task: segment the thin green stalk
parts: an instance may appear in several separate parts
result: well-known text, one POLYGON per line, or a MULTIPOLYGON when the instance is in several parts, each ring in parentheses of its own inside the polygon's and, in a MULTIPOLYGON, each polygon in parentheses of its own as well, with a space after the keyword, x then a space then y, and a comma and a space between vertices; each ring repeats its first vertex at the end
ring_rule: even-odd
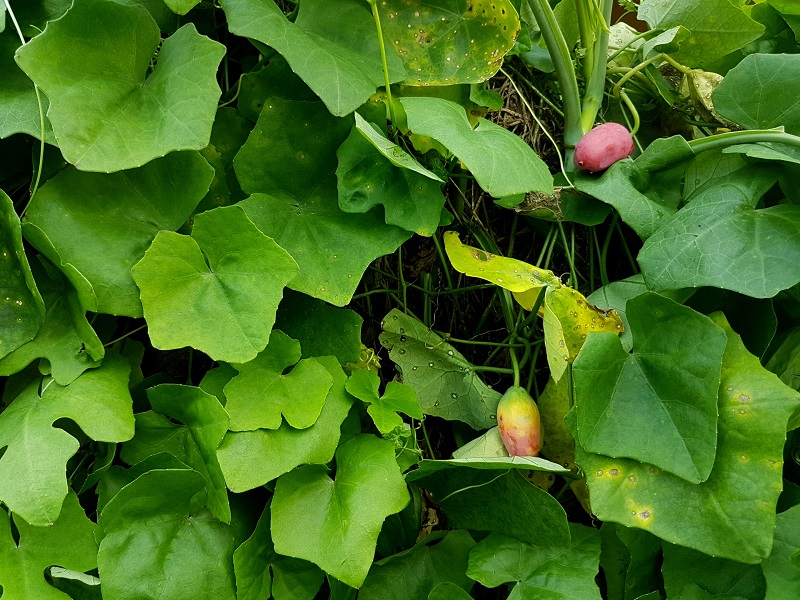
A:
POLYGON ((616 221, 615 228, 622 242, 622 244, 625 254, 634 273, 639 273, 638 265, 636 263, 629 248, 620 224, 619 220, 616 221))
POLYGON ((444 338, 444 342, 451 343, 482 346, 500 347, 503 348, 511 347, 516 348, 523 348, 527 345, 523 343, 516 344, 512 343, 498 342, 484 341, 463 339, 451 337, 445 332, 435 330, 431 330, 438 335, 444 338))
POLYGON ((600 14, 596 15, 597 19, 601 19, 605 27, 595 32, 595 39, 590 52, 587 52, 584 62, 584 71, 586 83, 581 113, 581 125, 584 133, 588 132, 593 126, 603 102, 607 64, 606 59, 609 33, 608 26, 610 22, 613 5, 613 0, 600 0, 602 4, 599 8, 600 14))
MULTIPOLYGON (((40 90, 38 86, 34 83, 34 90, 36 95, 40 121, 40 148, 37 172, 33 185, 30 192, 30 197, 27 203, 21 212, 20 216, 24 216, 39 187, 43 167, 45 140, 46 135, 45 128, 45 117, 40 90)), ((8 0, 4 0, 7 11, 19 38, 22 46, 27 44, 18 22, 8 0)))
POLYGON ((562 109, 554 103, 529 80, 519 71, 512 67, 508 68, 520 79, 552 110, 561 117, 563 118, 564 114, 562 109))
POLYGON ((423 293, 423 324, 430 329, 432 320, 432 306, 431 297, 429 293, 432 288, 432 279, 430 273, 424 271, 421 275, 421 279, 425 290, 423 293))
POLYGON ((529 5, 539 26, 547 48, 553 62, 563 101, 565 126, 564 131, 564 146, 568 149, 567 164, 571 161, 572 150, 583 135, 581 123, 581 100, 571 54, 548 0, 530 0, 529 5))
POLYGON ((394 126, 397 122, 395 118, 393 101, 386 54, 385 45, 379 13, 377 5, 377 0, 367 0, 370 4, 375 23, 377 35, 379 43, 385 87, 387 96, 387 100, 389 115, 391 121, 394 126))
POLYGON ((398 289, 390 289, 382 288, 380 289, 376 289, 354 295, 351 300, 357 300, 362 298, 366 298, 373 295, 382 294, 397 294, 402 291, 398 289))
POLYGON ((400 282, 402 297, 402 302, 405 314, 408 314, 407 301, 407 286, 404 279, 403 268, 402 249, 402 245, 398 250, 398 270, 400 282))
POLYGON ((557 221, 557 225, 561 236, 570 269, 570 287, 577 287, 578 282, 574 259, 569 250, 569 247, 565 232, 561 221, 557 221))
POLYGON ((607 256, 610 243, 618 217, 618 213, 614 212, 611 223, 607 232, 600 255, 601 265, 601 277, 605 286, 608 282, 608 278, 606 270, 607 256))
POLYGON ((139 331, 147 327, 147 323, 137 328, 125 333, 117 338, 103 345, 105 347, 110 347, 118 342, 139 331))
POLYGON ((423 432, 424 437, 428 450, 430 458, 433 460, 436 458, 433 452, 432 446, 425 426, 424 420, 420 421, 423 432))
POLYGON ((481 366, 473 365, 472 370, 475 372, 490 372, 509 375, 514 375, 514 370, 512 369, 499 367, 481 366))
POLYGON ((752 143, 775 143, 788 145, 800 149, 800 137, 785 132, 780 128, 765 130, 751 130, 728 132, 690 141, 688 143, 695 155, 707 151, 730 147, 734 145, 752 143))
MULTIPOLYGON (((641 146, 636 138, 636 135, 640 126, 640 117, 638 111, 633 103, 630 99, 625 90, 620 90, 619 95, 631 114, 633 119, 633 124, 628 123, 631 135, 637 142, 640 152, 643 151, 641 146)), ((629 118, 625 115, 626 120, 629 118)))

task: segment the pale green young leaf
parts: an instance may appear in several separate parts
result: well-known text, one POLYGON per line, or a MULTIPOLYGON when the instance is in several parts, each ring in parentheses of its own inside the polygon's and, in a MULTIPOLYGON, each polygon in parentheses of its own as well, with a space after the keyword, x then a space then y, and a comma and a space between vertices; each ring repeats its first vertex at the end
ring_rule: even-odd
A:
POLYGON ((300 344, 279 330, 273 330, 266 348, 250 362, 231 365, 239 372, 224 388, 227 412, 230 417, 230 431, 250 431, 258 429, 278 429, 284 420, 294 429, 304 429, 313 425, 320 415, 328 393, 333 383, 332 377, 323 365, 312 358, 300 360, 301 353, 300 344), (292 371, 284 373, 291 365, 292 371))
POLYGON ((225 410, 216 398, 195 387, 172 384, 162 384, 147 389, 147 395, 153 410, 136 414, 136 432, 134 438, 123 445, 120 458, 129 464, 134 465, 149 457, 162 452, 169 453, 202 475, 206 481, 207 505, 214 516, 228 524, 231 518, 225 481, 216 455, 216 451, 228 428, 229 420, 225 410))
POLYGON ((441 417, 450 420, 461 420, 476 429, 489 428, 496 424, 496 410, 501 394, 486 386, 474 371, 474 367, 454 348, 418 321, 395 309, 384 318, 382 325, 384 331, 380 336, 380 343, 388 349, 391 360, 400 367, 404 383, 417 391, 417 399, 424 413, 441 417))
POLYGON ((463 108, 454 102, 432 97, 402 97, 400 101, 406 114, 409 129, 415 134, 430 137, 443 145, 463 162, 464 166, 472 172, 481 188, 494 197, 499 198, 535 191, 553 194, 553 179, 547 166, 523 140, 502 127, 483 119, 479 120, 477 128, 472 127, 463 108))
POLYGON ((0 589, 8 600, 66 600, 71 597, 48 585, 43 574, 54 564, 84 573, 97 567, 98 540, 101 535, 100 528, 87 517, 74 492, 70 492, 66 498, 60 515, 55 522, 46 527, 31 526, 16 514, 13 518, 13 525, 18 535, 17 542, 12 531, 11 516, 0 507, 0 589))
POLYGON ((224 53, 224 46, 198 33, 193 24, 187 24, 161 44, 158 25, 144 8, 100 0, 76 0, 64 17, 49 23, 44 33, 35 37, 17 52, 17 63, 44 92, 51 101, 48 115, 61 151, 66 159, 81 170, 110 172, 137 167, 176 150, 199 150, 208 144, 217 104, 221 91, 216 81, 216 71, 224 53), (152 59, 157 64, 148 76, 152 59))
POLYGON ((139 287, 150 339, 156 348, 169 349, 191 346, 205 352, 214 359, 230 362, 248 362, 266 347, 284 287, 297 273, 297 265, 289 254, 256 227, 238 205, 216 209, 197 215, 191 237, 167 231, 160 231, 143 257, 132 269, 133 278, 139 287))
POLYGON ((38 378, 27 386, 0 415, 0 447, 7 447, 0 459, 0 500, 15 513, 33 525, 44 526, 56 521, 68 491, 65 469, 67 461, 78 451, 80 445, 77 439, 62 429, 53 426, 58 419, 66 418, 74 421, 88 437, 97 441, 119 442, 131 439, 135 431, 131 397, 128 388, 130 365, 123 357, 109 353, 100 367, 87 371, 67 386, 62 386, 49 379, 42 383, 38 378), (39 387, 41 383, 44 388, 40 396, 39 387))
POLYGON ((349 393, 368 405, 367 412, 372 418, 380 433, 385 434, 402 425, 403 419, 397 414, 401 412, 411 417, 419 420, 423 419, 423 414, 416 398, 417 394, 413 388, 398 382, 388 382, 383 396, 379 396, 379 389, 380 379, 376 373, 358 369, 353 371, 346 384, 346 388, 349 393))
POLYGON ((331 115, 322 103, 289 101, 274 97, 266 100, 256 127, 234 161, 237 176, 244 190, 254 195, 239 204, 257 226, 290 253, 300 265, 299 275, 289 284, 291 288, 342 307, 349 302, 362 275, 370 263, 378 257, 395 251, 411 234, 397 227, 386 225, 381 211, 376 209, 364 214, 348 214, 339 209, 336 182, 336 150, 350 133, 353 118, 337 118, 331 115))
MULTIPOLYGON (((578 444, 576 448, 576 461, 586 471, 593 511, 598 518, 644 529, 667 541, 696 549, 704 553, 752 564, 762 561, 770 552, 775 521, 775 506, 782 487, 782 455, 788 418, 800 405, 800 395, 780 382, 777 377, 763 368, 758 359, 747 352, 738 336, 730 329, 722 314, 712 314, 712 320, 725 330, 728 340, 723 359, 719 396, 718 436, 715 462, 709 478, 702 483, 694 484, 648 464, 589 453, 578 444)), ((573 411, 567 416, 570 427, 575 434, 575 415, 573 411)))
POLYGON ((632 458, 658 467, 694 483, 705 481, 711 472, 717 449, 718 394, 723 355, 727 342, 726 333, 706 316, 649 291, 628 302, 627 313, 633 336, 633 354, 625 352, 619 339, 611 333, 590 335, 573 367, 579 443, 588 451, 609 456, 632 458))
POLYGON ((403 509, 409 501, 409 495, 396 461, 392 444, 369 435, 360 435, 339 446, 336 455, 337 468, 335 481, 328 476, 326 467, 319 465, 308 465, 281 476, 276 484, 272 507, 272 535, 277 553, 311 561, 334 577, 351 586, 358 587, 364 582, 373 560, 378 533, 385 518, 403 509))
MULTIPOLYGON (((313 0, 302 4, 295 22, 288 21, 273 0, 222 0, 221 5, 225 13, 232 33, 257 40, 273 48, 284 57, 291 67, 320 98, 334 115, 347 115, 363 104, 384 82, 375 24, 366 2, 355 0, 313 0)), ((389 52, 390 81, 396 82, 404 78, 404 70, 397 56, 389 52)))
POLYGON ((160 597, 178 600, 194 600, 198 598, 213 598, 217 600, 232 600, 236 597, 232 555, 235 548, 235 538, 233 529, 217 520, 205 510, 200 511, 204 497, 205 479, 198 473, 189 469, 163 469, 149 471, 121 489, 100 512, 100 525, 106 533, 100 544, 98 566, 104 596, 122 600, 160 597))
POLYGON ((511 595, 516 598, 531 598, 554 600, 565 598, 572 600, 601 600, 600 592, 595 581, 599 566, 600 550, 600 536, 597 530, 577 524, 569 524, 570 540, 566 546, 558 547, 542 544, 532 545, 510 536, 494 533, 480 542, 470 553, 468 575, 488 587, 497 587, 505 583, 516 583, 511 595))
POLYGON ((332 357, 320 357, 315 359, 324 366, 333 379, 333 384, 330 389, 319 417, 313 425, 306 429, 296 429, 284 422, 277 430, 258 429, 254 431, 228 432, 218 450, 217 455, 228 486, 233 492, 242 492, 265 484, 303 464, 325 464, 332 459, 341 435, 340 427, 353 403, 353 398, 345 392, 346 376, 337 360, 332 357))
POLYGON ((208 190, 214 171, 197 152, 179 152, 153 161, 139 168, 108 174, 82 172, 70 167, 61 171, 40 188, 28 209, 25 233, 35 247, 57 265, 69 264, 75 269, 65 269, 65 274, 77 288, 85 279, 92 285, 96 306, 85 306, 86 310, 141 318, 142 312, 139 291, 130 273, 131 267, 140 260, 159 231, 174 231, 183 225, 208 190), (48 238, 42 245, 41 232, 48 238))
POLYGON ((0 361, 7 355, 35 338, 45 319, 45 306, 44 301, 36 285, 22 242, 21 225, 11 199, 0 189, 0 361))

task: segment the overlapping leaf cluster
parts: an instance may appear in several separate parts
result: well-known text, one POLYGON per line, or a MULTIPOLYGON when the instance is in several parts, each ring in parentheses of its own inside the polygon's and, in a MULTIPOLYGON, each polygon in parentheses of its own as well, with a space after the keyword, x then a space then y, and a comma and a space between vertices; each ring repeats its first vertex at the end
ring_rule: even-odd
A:
MULTIPOLYGON (((503 99, 482 87, 511 51, 522 64, 553 70, 531 0, 224 0, 9 0, 0 4, 0 463, 0 587, 2 598, 219 599, 405 598, 439 600, 470 598, 477 583, 508 598, 739 598, 777 600, 800 595, 798 481, 784 455, 787 433, 800 424, 798 314, 775 314, 771 299, 780 294, 791 312, 800 279, 799 145, 753 140, 712 147, 649 131, 645 151, 598 176, 552 173, 527 142, 484 116, 503 99), (437 248, 447 280, 452 269, 511 291, 522 309, 510 316, 507 349, 525 348, 532 387, 540 370, 549 380, 538 398, 545 430, 543 457, 508 457, 495 425, 499 395, 480 373, 520 370, 471 362, 468 350, 410 313, 401 263, 399 308, 378 316, 349 309, 369 267, 413 239, 437 248), (559 230, 574 277, 570 288, 553 270, 462 243, 458 237, 485 225, 478 211, 465 220, 461 178, 495 211, 511 206, 524 213, 532 194, 564 220, 597 225, 611 212, 641 238, 636 276, 594 289, 575 275, 575 243, 559 230), (398 370, 396 381, 362 343, 363 321, 381 344, 398 370), (456 449, 448 459, 429 438, 425 423, 445 423, 456 449), (180 354, 188 363, 188 375, 161 367, 180 354), (778 321, 795 325, 773 341, 778 321)), ((653 30, 641 39, 615 30, 624 46, 611 62, 650 95, 641 104, 694 105, 692 115, 735 127, 800 134, 798 93, 800 12, 783 0, 755 3, 642 0, 638 14, 653 30), (654 56, 685 67, 686 90, 669 83, 654 56)), ((601 18, 609 0, 561 0, 552 16, 572 47, 587 33, 574 30, 577 10, 601 18)), ((550 80, 543 95, 561 101, 550 80)), ((588 49, 576 48, 579 67, 588 49)))

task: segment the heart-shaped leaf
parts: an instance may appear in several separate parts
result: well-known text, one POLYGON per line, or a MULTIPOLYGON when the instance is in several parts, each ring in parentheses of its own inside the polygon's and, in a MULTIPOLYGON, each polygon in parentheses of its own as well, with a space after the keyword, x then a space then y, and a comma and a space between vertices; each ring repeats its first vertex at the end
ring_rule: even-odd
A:
POLYGON ((156 348, 169 349, 191 346, 205 352, 215 359, 230 362, 248 362, 266 347, 284 287, 297 273, 297 265, 289 254, 258 229, 238 205, 211 210, 197 216, 191 237, 167 231, 160 231, 142 259, 131 270, 140 292, 151 341, 156 348))
POLYGON ((320 415, 333 380, 327 369, 313 358, 300 360, 301 353, 300 344, 279 330, 272 330, 268 346, 250 362, 232 365, 239 373, 223 388, 227 400, 226 409, 230 418, 230 431, 249 431, 257 429, 279 429, 283 419, 294 429, 304 429, 312 426, 320 415), (291 372, 284 374, 289 366, 293 366, 291 372))
POLYGON ((369 435, 360 435, 339 446, 336 455, 336 481, 330 479, 323 465, 308 465, 281 476, 276 484, 272 507, 272 533, 276 552, 311 561, 331 575, 350 586, 359 587, 364 581, 372 563, 378 534, 385 518, 403 509, 409 501, 409 495, 396 462, 393 444, 369 435))
POLYGON ((39 393, 40 380, 36 379, 26 387, 0 415, 0 447, 7 447, 0 459, 0 500, 13 511, 32 525, 42 526, 50 524, 57 519, 68 490, 65 471, 67 460, 78 451, 80 444, 74 437, 62 429, 52 426, 58 419, 67 418, 75 422, 87 436, 97 441, 119 442, 131 439, 134 433, 132 401, 128 388, 130 364, 118 355, 108 354, 101 367, 87 371, 68 386, 62 386, 51 380, 45 383, 43 392, 39 393))
POLYGON ((130 273, 131 267, 141 258, 159 231, 175 231, 184 224, 208 190, 214 171, 197 152, 179 152, 153 161, 142 167, 112 174, 86 173, 69 167, 61 171, 40 188, 28 209, 24 231, 30 242, 58 266, 71 265, 63 271, 78 289, 88 280, 92 288, 95 304, 83 308, 93 311, 135 317, 143 316, 138 289, 130 273), (48 238, 42 241, 41 233, 48 238))
POLYGON ((126 463, 134 465, 151 456, 164 452, 168 453, 203 475, 206 482, 207 505, 212 513, 223 522, 230 523, 231 515, 224 477, 217 459, 216 451, 228 428, 229 420, 225 410, 215 397, 196 387, 171 384, 163 384, 147 389, 148 400, 154 410, 136 414, 136 434, 132 440, 124 444, 120 456, 126 463), (173 422, 178 420, 183 426, 173 422))
POLYGON ((590 335, 573 367, 579 442, 588 451, 609 456, 633 458, 659 467, 695 483, 707 480, 714 463, 717 449, 717 399, 722 361, 727 341, 724 331, 702 314, 650 291, 628 302, 627 314, 632 330, 634 350, 632 354, 625 352, 619 339, 613 334, 590 335))
POLYGON ((69 492, 58 519, 47 527, 31 526, 16 515, 12 519, 16 532, 12 533, 11 515, 0 508, 0 583, 4 596, 11 598, 66 600, 71 597, 49 586, 43 574, 54 564, 79 572, 88 571, 97 567, 97 540, 101 535, 100 528, 87 517, 74 492, 69 492))
POLYGON ((144 8, 103 0, 77 0, 63 17, 49 23, 45 31, 17 51, 17 62, 25 72, 50 98, 48 116, 65 159, 83 170, 108 172, 137 167, 176 150, 198 150, 207 145, 221 92, 216 81, 216 71, 224 53, 224 46, 198 33, 193 24, 188 24, 162 42, 157 24, 144 8), (148 77, 151 60, 157 63, 148 77))
POLYGON ((388 382, 383 396, 379 395, 380 380, 377 374, 370 371, 354 370, 347 382, 346 388, 349 393, 369 405, 367 410, 379 431, 383 434, 389 433, 397 427, 402 426, 403 420, 397 413, 401 412, 419 420, 423 420, 423 414, 416 399, 416 393, 413 388, 398 382, 388 382))
MULTIPOLYGON (((800 395, 780 382, 775 375, 766 371, 757 358, 748 353, 738 336, 729 327, 721 313, 712 316, 716 324, 724 329, 728 338, 723 359, 719 398, 718 438, 715 463, 708 480, 694 484, 653 466, 628 459, 617 459, 587 452, 578 444, 576 448, 576 460, 587 473, 593 513, 599 518, 647 530, 665 540, 709 554, 748 563, 758 563, 770 554, 775 518, 775 507, 782 485, 782 455, 788 418, 800 405, 800 395)), ((568 423, 575 434, 574 411, 568 415, 568 423)))
POLYGON ((508 0, 389 0, 378 4, 385 37, 404 64, 407 72, 406 84, 442 86, 463 83, 477 83, 491 78, 502 65, 503 57, 512 48, 520 30, 520 21, 512 2, 508 0))
POLYGON ((326 464, 332 459, 341 435, 340 427, 353 403, 353 399, 345 390, 346 377, 338 361, 332 357, 318 357, 317 361, 325 367, 333 381, 320 414, 314 425, 305 429, 296 429, 284 422, 277 430, 259 429, 255 431, 229 432, 225 437, 217 453, 228 487, 234 492, 242 492, 265 484, 303 464, 326 464))

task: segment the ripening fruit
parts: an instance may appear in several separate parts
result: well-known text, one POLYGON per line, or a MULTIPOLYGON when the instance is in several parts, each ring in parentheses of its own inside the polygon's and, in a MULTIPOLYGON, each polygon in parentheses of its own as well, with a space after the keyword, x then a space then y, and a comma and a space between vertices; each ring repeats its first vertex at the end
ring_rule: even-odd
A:
POLYGON ((608 122, 594 128, 582 137, 575 147, 574 156, 574 162, 578 169, 593 172, 603 171, 616 162, 629 156, 634 148, 634 141, 628 130, 618 123, 608 122))
POLYGON ((497 419, 501 438, 510 456, 538 456, 541 446, 542 435, 540 414, 537 405, 524 388, 513 386, 507 390, 500 400, 497 409, 497 419))

